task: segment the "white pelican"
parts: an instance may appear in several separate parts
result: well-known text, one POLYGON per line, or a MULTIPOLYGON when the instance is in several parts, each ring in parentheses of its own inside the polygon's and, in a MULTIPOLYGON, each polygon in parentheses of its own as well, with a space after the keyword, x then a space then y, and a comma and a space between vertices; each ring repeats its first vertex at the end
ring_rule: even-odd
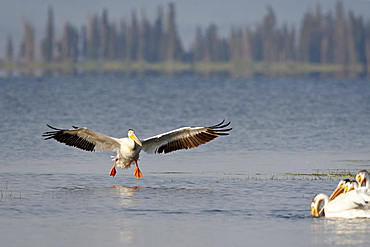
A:
POLYGON ((370 175, 368 171, 362 170, 357 173, 355 181, 350 180, 346 179, 340 181, 337 187, 329 198, 327 195, 321 193, 315 196, 311 204, 311 216, 317 217, 324 213, 325 213, 325 217, 337 217, 350 218, 363 217, 370 218, 370 207, 369 203, 370 199, 370 175), (324 206, 320 209, 321 204, 324 200, 324 206))
MULTIPOLYGON (((340 180, 336 188, 330 196, 329 199, 329 201, 333 200, 339 195, 343 193, 345 193, 345 187, 347 183, 348 182, 351 180, 347 179, 343 179, 345 180, 340 180)), ((320 215, 324 213, 324 208, 323 206, 319 212, 319 216, 320 215)))
POLYGON ((356 188, 364 186, 369 189, 370 189, 370 176, 369 172, 365 170, 362 170, 357 173, 356 178, 355 180, 351 180, 347 179, 341 180, 340 181, 335 189, 329 198, 329 200, 333 200, 340 194, 349 192, 351 190, 358 189, 356 188))
POLYGON ((358 172, 356 176, 356 180, 358 183, 359 187, 365 186, 368 189, 370 189, 370 176, 369 172, 365 170, 362 170, 358 172))
POLYGON ((324 201, 324 205, 325 217, 355 218, 370 218, 370 195, 369 191, 365 188, 359 188, 338 196, 333 200, 329 202, 329 197, 325 194, 321 193, 317 194, 313 199, 311 205, 311 217, 319 217, 320 215, 319 210, 322 202, 324 201))
POLYGON ((231 128, 226 129, 230 122, 225 124, 224 121, 216 125, 208 127, 186 127, 180 128, 139 141, 132 128, 128 130, 128 137, 120 138, 109 137, 85 128, 72 126, 74 129, 65 130, 56 128, 49 125, 46 126, 56 131, 45 132, 43 136, 45 140, 53 138, 59 142, 85 150, 93 152, 108 151, 114 151, 118 154, 112 158, 114 163, 110 171, 110 176, 116 176, 116 166, 125 169, 129 168, 133 162, 136 166, 134 174, 137 179, 143 176, 138 166, 139 152, 143 150, 148 153, 168 153, 176 150, 193 148, 206 143, 222 135, 228 135, 231 128))

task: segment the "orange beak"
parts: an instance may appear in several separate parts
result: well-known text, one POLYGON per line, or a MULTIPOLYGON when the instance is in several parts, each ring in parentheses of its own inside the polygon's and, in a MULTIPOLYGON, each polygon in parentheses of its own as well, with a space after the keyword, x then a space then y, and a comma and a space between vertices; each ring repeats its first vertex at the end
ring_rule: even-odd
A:
POLYGON ((334 200, 336 197, 344 192, 345 186, 342 184, 338 186, 333 192, 329 198, 329 200, 334 200))
POLYGON ((142 144, 140 140, 138 138, 133 131, 130 131, 129 137, 133 140, 139 145, 142 146, 142 144))
POLYGON ((313 205, 311 207, 311 215, 309 216, 314 217, 320 217, 321 211, 319 214, 318 209, 319 208, 315 208, 317 207, 313 205))

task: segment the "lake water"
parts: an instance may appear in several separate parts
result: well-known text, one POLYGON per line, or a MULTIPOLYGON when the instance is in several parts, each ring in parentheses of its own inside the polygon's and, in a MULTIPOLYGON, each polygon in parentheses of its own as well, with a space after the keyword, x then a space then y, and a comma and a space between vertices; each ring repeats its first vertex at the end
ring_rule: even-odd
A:
POLYGON ((355 173, 361 169, 370 169, 370 80, 288 79, 251 79, 188 77, 146 77, 78 76, 80 77, 0 78, 0 236, 1 246, 313 246, 348 245, 367 246, 370 239, 370 221, 363 219, 342 220, 338 219, 310 218, 310 202, 317 192, 331 193, 340 177, 316 177, 312 173, 355 173), (112 163, 109 152, 91 153, 63 145, 53 140, 44 141, 40 134, 48 130, 45 124, 68 129, 71 125, 84 126, 109 136, 124 137, 131 127, 141 139, 184 126, 214 125, 224 119, 230 121, 233 128, 229 136, 219 138, 198 148, 161 155, 141 154, 140 165, 144 178, 136 179, 133 175, 133 169, 119 171, 114 179, 108 175, 112 163))

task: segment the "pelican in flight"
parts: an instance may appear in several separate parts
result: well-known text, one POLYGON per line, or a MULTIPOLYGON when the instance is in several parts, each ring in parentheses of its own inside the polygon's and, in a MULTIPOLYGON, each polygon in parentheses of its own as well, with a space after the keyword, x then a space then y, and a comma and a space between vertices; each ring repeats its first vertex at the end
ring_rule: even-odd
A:
POLYGON ((311 217, 318 217, 324 212, 326 217, 356 218, 370 218, 370 197, 369 182, 369 173, 364 170, 357 173, 356 177, 356 181, 344 180, 340 181, 336 189, 330 198, 326 194, 320 193, 315 196, 312 201, 311 206, 311 217), (324 205, 320 211, 320 208, 323 201, 324 205))
POLYGON ((219 136, 228 135, 232 128, 226 128, 231 122, 226 123, 222 122, 216 125, 208 127, 183 127, 145 139, 141 140, 137 137, 132 129, 128 129, 128 136, 123 138, 117 138, 106 136, 83 127, 72 126, 74 129, 60 129, 47 125, 47 126, 55 131, 44 132, 45 140, 50 139, 54 139, 61 143, 88 151, 94 152, 107 151, 113 151, 118 154, 112 157, 114 162, 110 172, 110 176, 116 176, 116 165, 122 169, 126 169, 130 167, 133 162, 136 166, 133 175, 137 178, 143 177, 138 165, 139 154, 141 150, 150 153, 167 153, 178 150, 194 148, 206 143, 214 139, 219 136))

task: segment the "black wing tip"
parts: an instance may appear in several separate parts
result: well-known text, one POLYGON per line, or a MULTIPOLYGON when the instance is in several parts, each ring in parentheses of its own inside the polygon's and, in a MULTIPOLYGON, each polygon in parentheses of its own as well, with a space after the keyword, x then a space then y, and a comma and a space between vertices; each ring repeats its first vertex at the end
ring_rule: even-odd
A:
POLYGON ((219 129, 224 128, 230 125, 231 123, 231 121, 230 121, 227 123, 225 123, 225 119, 224 118, 221 122, 213 126, 210 126, 210 128, 215 128, 219 129))
POLYGON ((229 133, 217 132, 217 135, 220 136, 224 136, 229 135, 229 133))
POLYGON ((229 135, 229 133, 224 133, 227 132, 228 132, 232 130, 234 128, 228 128, 226 130, 226 126, 227 127, 231 124, 231 121, 230 121, 226 123, 225 122, 225 118, 224 120, 219 123, 219 124, 209 127, 210 131, 211 129, 213 133, 217 135, 229 135))
POLYGON ((62 129, 59 129, 48 124, 46 124, 47 126, 48 127, 54 130, 60 131, 62 129))
POLYGON ((64 130, 60 129, 59 129, 48 124, 46 124, 47 126, 48 127, 54 130, 55 131, 51 131, 45 132, 41 135, 46 138, 44 139, 46 140, 51 139, 55 137, 59 133, 64 130))
POLYGON ((46 133, 41 136, 46 138, 43 139, 46 140, 53 139, 54 137, 54 135, 50 134, 46 134, 46 133))
MULTIPOLYGON (((48 124, 46 124, 47 128, 48 126, 49 128, 54 130, 55 131, 51 131, 43 133, 42 137, 43 136, 51 136, 51 137, 50 138, 46 138, 48 139, 52 138, 52 137, 53 136, 59 132, 62 131, 66 130, 64 129, 60 129, 52 126, 48 124)), ((81 128, 73 125, 71 126, 75 129, 79 129, 81 128)))
MULTIPOLYGON (((54 130, 61 131, 59 130, 63 130, 52 126, 48 124, 46 124, 46 126, 54 130)), ((71 126, 75 129, 78 129, 81 128, 73 125, 71 126)))

